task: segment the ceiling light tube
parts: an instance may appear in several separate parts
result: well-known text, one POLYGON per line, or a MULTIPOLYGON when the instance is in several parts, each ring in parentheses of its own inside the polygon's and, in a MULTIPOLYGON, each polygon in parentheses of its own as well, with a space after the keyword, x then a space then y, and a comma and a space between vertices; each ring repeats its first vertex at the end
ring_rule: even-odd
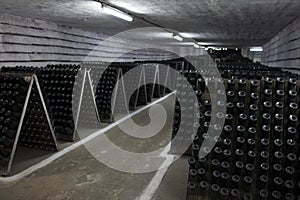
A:
POLYGON ((199 48, 201 47, 197 44, 195 43, 193 44, 195 48, 199 48))
POLYGON ((183 41, 183 38, 181 36, 177 35, 176 36, 174 33, 173 38, 179 41, 183 41))
POLYGON ((261 47, 254 47, 250 48, 250 51, 253 52, 259 52, 263 51, 263 48, 261 47))
POLYGON ((109 14, 124 20, 127 21, 131 22, 133 21, 133 17, 117 9, 104 5, 103 4, 102 9, 103 11, 109 14))

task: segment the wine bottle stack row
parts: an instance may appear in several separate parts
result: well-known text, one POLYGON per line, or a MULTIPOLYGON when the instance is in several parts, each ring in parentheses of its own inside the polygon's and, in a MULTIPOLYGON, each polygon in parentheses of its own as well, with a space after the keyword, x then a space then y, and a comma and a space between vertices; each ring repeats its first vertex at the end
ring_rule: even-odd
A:
POLYGON ((146 86, 147 92, 146 90, 147 96, 147 100, 148 102, 152 102, 152 100, 154 92, 154 86, 157 79, 156 80, 157 69, 156 65, 154 68, 153 64, 147 65, 148 64, 144 65, 145 72, 146 76, 146 79, 148 84, 146 86))
POLYGON ((138 91, 137 106, 147 105, 147 102, 151 102, 153 98, 160 98, 171 92, 170 88, 174 89, 175 85, 175 81, 174 77, 170 77, 168 66, 169 66, 168 62, 154 62, 156 63, 149 62, 143 63, 138 62, 134 64, 141 64, 141 71, 138 73, 141 73, 141 83, 147 82, 146 86, 142 84, 141 85, 135 93, 137 93, 138 91), (171 78, 173 82, 171 84, 171 78))
POLYGON ((35 73, 35 72, 40 69, 37 67, 30 66, 32 67, 24 66, 18 66, 16 67, 3 67, 1 68, 1 72, 6 73, 16 73, 31 74, 35 73))
MULTIPOLYGON (((117 62, 115 63, 85 63, 82 67, 86 68, 89 73, 92 82, 92 86, 95 91, 95 99, 97 106, 101 122, 110 122, 114 121, 113 112, 122 114, 126 114, 127 112, 125 108, 125 94, 129 91, 131 87, 135 87, 141 84, 141 86, 135 89, 129 100, 129 109, 134 110, 139 106, 146 105, 148 101, 148 97, 152 97, 152 93, 144 83, 147 77, 151 76, 145 71, 146 67, 137 65, 139 63, 125 63, 117 62), (125 84, 121 78, 124 75, 126 78, 125 84), (117 91, 114 91, 116 86, 117 91), (130 73, 126 73, 130 71, 130 73)), ((154 83, 154 80, 149 81, 154 83)))
POLYGON ((23 124, 20 135, 19 141, 19 145, 31 148, 41 149, 51 151, 56 151, 57 149, 55 141, 53 140, 53 136, 49 127, 49 124, 47 120, 46 114, 37 89, 36 85, 33 85, 31 93, 26 111, 23 124))
MULTIPOLYGON (((58 139, 73 141, 74 139, 74 131, 75 127, 74 117, 77 113, 74 114, 72 110, 72 103, 72 99, 77 98, 80 94, 74 96, 73 92, 81 91, 80 85, 77 85, 83 83, 76 83, 80 66, 78 65, 49 65, 45 68, 33 67, 3 67, 0 71, 9 72, 31 74, 37 74, 38 78, 43 94, 55 133, 58 139), (76 86, 76 91, 73 90, 76 86)), ((84 102, 82 105, 80 117, 81 121, 91 124, 91 122, 98 127, 99 123, 91 113, 95 113, 95 101, 97 106, 98 111, 101 121, 105 121, 109 122, 113 121, 112 116, 111 99, 113 90, 119 77, 119 73, 123 74, 137 66, 137 63, 114 63, 110 65, 106 63, 101 63, 94 67, 89 67, 92 84, 92 88, 94 89, 95 100, 93 97, 91 89, 84 89, 85 93, 90 93, 84 95, 85 102, 88 99, 87 107, 84 102), (100 79, 97 70, 99 65, 108 66, 100 79), (100 81, 98 83, 97 76, 100 81), (89 113, 86 115, 83 113, 89 113)), ((137 106, 146 105, 148 100, 147 97, 149 95, 146 90, 145 86, 142 86, 135 91, 130 100, 130 107, 134 110, 137 106)), ((124 107, 125 102, 118 99, 118 103, 124 107)), ((78 102, 75 102, 75 107, 77 106, 78 102)), ((90 85, 89 81, 86 85, 90 85)), ((131 79, 133 80, 137 78, 136 77, 131 79)), ((120 105, 116 107, 121 107, 120 105)))
POLYGON ((205 89, 205 84, 204 79, 200 78, 200 74, 190 65, 188 65, 183 68, 177 69, 181 75, 177 76, 176 81, 176 100, 175 107, 173 124, 171 149, 172 153, 180 154, 191 155, 191 147, 184 151, 182 148, 189 146, 188 143, 191 143, 191 136, 195 129, 197 130, 200 125, 200 119, 204 116, 200 109, 202 106, 202 95, 204 95, 205 89), (186 111, 186 109, 190 109, 184 114, 182 110, 186 111), (189 91, 186 89, 190 87, 189 91), (197 80, 203 80, 202 82, 197 80))
MULTIPOLYGON (((95 85, 92 78, 92 74, 94 74, 90 72, 95 69, 94 68, 88 67, 84 66, 86 67, 82 67, 78 74, 76 81, 77 82, 78 82, 78 88, 77 85, 74 89, 74 93, 77 89, 77 91, 81 91, 82 89, 82 93, 81 95, 79 94, 74 97, 79 96, 79 99, 75 98, 73 100, 73 105, 74 111, 78 110, 79 114, 78 119, 77 129, 85 128, 92 129, 97 129, 101 128, 101 124, 99 120, 99 116, 97 112, 97 109, 95 97, 95 85), (79 109, 75 106, 80 104, 80 108, 79 109)), ((77 113, 73 116, 77 116, 78 113, 77 113)))
MULTIPOLYGON (((116 63, 106 69, 99 83, 97 77, 98 71, 92 68, 82 70, 79 66, 67 65, 49 65, 43 68, 35 67, 5 67, 1 68, 0 83, 1 88, 0 107, 1 114, 0 121, 0 163, 2 167, 0 169, 0 174, 8 174, 11 168, 11 164, 15 153, 16 145, 53 151, 58 149, 56 139, 70 141, 74 141, 75 137, 75 131, 78 127, 77 120, 77 114, 86 122, 90 123, 88 127, 92 128, 91 124, 92 120, 101 129, 99 121, 100 117, 96 111, 100 111, 102 119, 109 118, 111 113, 112 92, 118 80, 122 74, 136 66, 136 63, 116 63), (87 108, 81 101, 88 102, 89 106, 87 108), (95 113, 94 118, 89 118, 91 113, 95 113), (79 112, 79 105, 84 112, 79 112), (87 83, 83 82, 85 76, 87 83), (17 138, 17 133, 20 133, 17 138)), ((135 94, 130 98, 135 98, 134 106, 147 105, 147 90, 144 81, 138 82, 143 85, 136 90, 135 94)), ((142 72, 131 78, 128 85, 122 83, 122 87, 118 89, 125 94, 125 88, 135 79, 142 77, 138 80, 147 79, 142 67, 137 71, 142 72)), ((121 102, 123 108, 127 99, 124 98, 121 102)))
POLYGON ((262 77, 270 77, 277 78, 275 77, 290 78, 295 78, 299 79, 299 75, 291 73, 291 72, 281 70, 280 68, 268 67, 260 64, 254 63, 220 63, 222 64, 218 64, 218 69, 219 69, 221 73, 223 78, 232 79, 238 79, 242 78, 247 77, 247 79, 259 79, 262 77))
MULTIPOLYGON (((300 162, 299 157, 300 153, 299 144, 300 140, 299 133, 299 123, 298 118, 299 114, 299 110, 298 106, 300 102, 298 95, 300 91, 299 82, 295 79, 271 78, 267 77, 262 80, 224 80, 226 91, 218 90, 217 94, 211 94, 210 97, 203 95, 203 105, 200 110, 205 114, 200 121, 200 128, 197 134, 193 136, 192 154, 193 156, 189 161, 190 166, 187 199, 207 198, 225 199, 298 199, 300 186, 299 173, 300 162), (226 113, 218 112, 216 116, 212 116, 211 107, 212 99, 219 94, 227 94, 227 104, 217 101, 218 106, 226 106, 226 113), (211 149, 211 152, 204 157, 199 158, 199 148, 194 147, 201 146, 204 140, 214 140, 216 144, 212 149, 209 145, 204 149, 211 149), (211 118, 224 119, 225 123, 223 129, 219 129, 222 127, 219 123, 210 124, 211 118), (211 137, 211 135, 207 134, 208 128, 212 128, 214 132, 221 132, 220 137, 211 137)), ((213 80, 207 80, 208 85, 213 80)))
POLYGON ((25 99, 29 85, 25 77, 15 76, 3 73, 0 73, 0 89, 1 87, 0 95, 0 171, 2 171, 1 169, 7 167, 15 140, 21 114, 24 105, 25 99))
POLYGON ((169 77, 169 70, 167 65, 163 65, 159 64, 157 68, 158 70, 158 77, 159 87, 157 84, 156 87, 160 90, 155 93, 155 96, 158 95, 158 98, 161 97, 165 96, 168 90, 167 86, 169 85, 167 84, 166 84, 169 77))
POLYGON ((50 66, 38 68, 40 67, 2 67, 0 71, 5 72, 22 73, 29 74, 36 74, 38 78, 50 118, 56 135, 58 139, 73 141, 74 139, 74 122, 73 117, 72 106, 73 90, 77 76, 79 66, 59 65, 48 65, 50 66))
POLYGON ((166 88, 164 84, 165 80, 166 82, 166 78, 167 74, 166 73, 167 67, 164 65, 159 64, 157 65, 156 74, 154 87, 153 94, 153 98, 160 98, 164 96, 165 94, 166 88))
POLYGON ((129 109, 132 110, 136 110, 138 106, 147 105, 147 96, 146 85, 144 85, 145 81, 145 75, 143 71, 144 70, 142 66, 138 66, 138 64, 136 63, 130 63, 132 64, 126 63, 118 63, 114 65, 118 65, 121 68, 123 77, 127 77, 124 80, 125 92, 126 94, 131 93, 133 93, 132 94, 128 100, 129 102, 129 109))
MULTIPOLYGON (((298 78, 298 76, 289 72, 282 71, 281 69, 275 68, 271 68, 260 64, 252 63, 244 63, 243 65, 240 63, 223 63, 218 65, 219 72, 223 78, 230 77, 230 78, 239 77, 243 77, 248 79, 252 77, 257 77, 261 78, 262 76, 273 75, 270 77, 275 77, 275 75, 279 73, 285 78, 290 77, 294 77, 298 78), (227 72, 229 70, 233 70, 233 68, 235 72, 239 72, 239 75, 237 76, 228 75, 227 72), (256 73, 256 76, 251 75, 252 73, 256 73)), ((213 77, 217 75, 215 71, 204 68, 197 69, 190 63, 184 60, 180 62, 176 61, 170 63, 170 67, 176 70, 181 74, 185 76, 189 82, 189 83, 193 88, 198 87, 197 90, 195 89, 196 94, 200 93, 204 93, 205 89, 205 81, 202 77, 213 77)), ((172 135, 175 136, 179 126, 179 121, 175 119, 173 125, 174 127, 172 135)), ((175 109, 175 115, 179 116, 179 111, 175 109)), ((178 84, 176 90, 180 90, 179 85, 181 87, 182 84, 178 84)), ((184 154, 190 155, 190 151, 188 151, 184 154)), ((201 118, 205 111, 202 114, 198 113, 201 118)), ((202 104, 203 106, 203 101, 202 104)))
POLYGON ((96 87, 96 99, 98 111, 100 115, 101 122, 112 122, 113 120, 113 110, 112 110, 114 105, 111 104, 115 102, 111 99, 114 97, 113 93, 117 83, 119 77, 120 69, 113 66, 109 66, 103 73, 96 87))
MULTIPOLYGON (((97 99, 98 95, 97 86, 99 84, 100 76, 103 75, 106 65, 106 64, 101 62, 99 63, 95 63, 93 64, 91 63, 87 65, 81 65, 82 69, 85 68, 87 73, 86 76, 86 82, 83 95, 83 99, 81 107, 81 117, 79 121, 85 123, 86 127, 101 128, 101 122, 105 122, 105 119, 100 115, 105 112, 108 114, 106 110, 101 111, 99 108, 100 105, 98 104, 97 99)), ((109 83, 103 82, 103 84, 107 84, 109 83)))
POLYGON ((200 65, 202 64, 193 66, 184 59, 178 59, 180 60, 169 61, 168 63, 173 69, 178 70, 182 70, 193 69, 197 68, 202 77, 213 77, 219 74, 224 78, 229 79, 238 79, 242 78, 253 79, 261 79, 261 77, 273 77, 271 78, 281 77, 286 79, 291 78, 295 78, 298 80, 300 79, 299 75, 292 73, 288 71, 284 71, 279 68, 270 67, 263 65, 259 63, 247 62, 225 62, 217 64, 218 72, 210 69, 206 66, 200 65))
POLYGON ((78 70, 80 69, 80 65, 72 64, 50 64, 46 66, 46 68, 53 69, 59 69, 70 70, 75 70, 73 69, 78 70))
POLYGON ((117 81, 117 76, 118 68, 114 68, 110 66, 110 63, 102 62, 93 62, 89 63, 83 63, 81 66, 81 70, 86 72, 86 76, 84 86, 82 102, 80 111, 79 124, 80 127, 96 128, 100 128, 102 122, 106 122, 110 123, 113 122, 113 118, 111 106, 112 99, 112 94, 117 81))
POLYGON ((163 95, 162 92, 163 94, 163 89, 162 85, 158 84, 155 84, 154 87, 153 97, 155 98, 159 98, 163 96, 163 95))
POLYGON ((191 150, 190 146, 192 138, 193 132, 198 129, 200 125, 199 122, 199 117, 201 114, 199 111, 199 107, 200 105, 194 95, 194 91, 189 90, 188 92, 180 90, 177 90, 176 94, 175 113, 174 111, 173 124, 172 138, 171 147, 171 153, 182 155, 182 154, 191 155, 191 150), (185 102, 182 105, 181 102, 185 102))
POLYGON ((138 88, 137 93, 137 98, 136 107, 147 105, 148 100, 147 97, 147 92, 146 85, 142 85, 142 86, 138 88))
MULTIPOLYGON (((140 69, 140 80, 141 78, 140 82, 141 86, 138 88, 137 101, 136 105, 137 107, 147 105, 148 100, 147 98, 148 96, 147 91, 146 76, 148 76, 145 71, 145 67, 143 66, 141 66, 140 69)), ((163 95, 164 97, 164 94, 163 95)))
POLYGON ((259 63, 247 62, 223 62, 225 63, 220 63, 218 64, 218 68, 222 70, 224 69, 228 69, 235 70, 233 69, 240 70, 256 70, 260 71, 265 70, 282 71, 278 68, 271 68, 267 66, 263 65, 259 63))
POLYGON ((52 66, 48 68, 41 68, 37 73, 38 79, 40 83, 42 91, 52 124, 54 128, 55 133, 58 139, 70 141, 74 141, 74 130, 75 126, 74 121, 72 105, 73 95, 73 91, 75 84, 78 72, 78 68, 72 68, 65 66, 52 66))

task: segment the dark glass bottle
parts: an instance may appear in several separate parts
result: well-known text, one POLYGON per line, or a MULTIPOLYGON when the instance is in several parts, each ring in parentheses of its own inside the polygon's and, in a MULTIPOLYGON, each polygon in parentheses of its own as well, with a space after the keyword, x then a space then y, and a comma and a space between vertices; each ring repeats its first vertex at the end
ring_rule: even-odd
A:
POLYGON ((257 104, 257 102, 259 98, 259 94, 255 92, 254 92, 250 94, 250 103, 253 104, 257 104))
POLYGON ((257 119, 256 115, 250 115, 249 118, 249 126, 252 127, 256 127, 257 123, 257 119))
POLYGON ((272 101, 272 94, 273 94, 271 89, 265 89, 264 92, 264 100, 267 101, 272 101))
POLYGON ((255 80, 251 80, 253 81, 250 81, 250 91, 252 92, 256 92, 259 86, 259 81, 255 80))
POLYGON ((227 82, 227 86, 228 90, 234 91, 235 89, 235 80, 233 79, 229 79, 227 82))
POLYGON ((196 186, 197 185, 193 182, 188 182, 188 194, 192 196, 197 195, 196 186))
POLYGON ((231 195, 231 199, 235 200, 239 200, 240 198, 240 193, 238 189, 234 188, 233 190, 232 188, 230 195, 231 195))
POLYGON ((204 168, 200 168, 199 167, 198 172, 199 181, 207 181, 207 172, 204 168))
POLYGON ((288 90, 295 90, 296 88, 297 80, 293 78, 290 78, 288 82, 288 90))
POLYGON ((284 84, 285 82, 283 78, 279 77, 276 79, 275 86, 275 88, 278 90, 283 90, 284 88, 284 84))
POLYGON ((284 98, 285 94, 284 90, 277 90, 275 96, 275 101, 278 102, 284 102, 284 98))
POLYGON ((249 106, 249 110, 251 115, 256 114, 258 110, 258 106, 256 104, 252 104, 249 106))
POLYGON ((275 113, 278 113, 283 114, 284 105, 283 101, 277 101, 275 104, 275 113))
POLYGON ((200 196, 205 197, 207 197, 208 193, 208 191, 209 185, 207 181, 201 181, 199 185, 200 187, 200 192, 199 190, 200 196))

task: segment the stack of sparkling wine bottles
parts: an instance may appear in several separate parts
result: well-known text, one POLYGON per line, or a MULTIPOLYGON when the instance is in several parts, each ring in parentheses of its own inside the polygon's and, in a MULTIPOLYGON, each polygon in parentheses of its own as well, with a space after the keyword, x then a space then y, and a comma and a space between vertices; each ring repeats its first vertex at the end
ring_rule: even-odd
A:
MULTIPOLYGON (((23 124, 20 135, 19 142, 18 144, 26 147, 46 150, 51 151, 57 151, 57 146, 54 137, 51 132, 49 117, 47 120, 47 111, 44 109, 41 96, 36 85, 33 85, 31 93, 26 110, 23 124)), ((16 123, 17 121, 11 122, 16 123)))
POLYGON ((228 79, 221 79, 213 78, 218 74, 214 71, 206 68, 198 70, 184 60, 172 62, 171 66, 183 75, 177 78, 176 86, 177 94, 177 100, 175 106, 172 137, 172 153, 182 153, 180 148, 186 144, 188 140, 192 144, 185 154, 190 156, 189 163, 189 171, 187 196, 188 200, 217 199, 299 199, 300 175, 299 169, 300 163, 300 139, 298 131, 299 127, 299 108, 300 100, 299 95, 300 89, 299 76, 291 73, 257 64, 253 65, 249 64, 244 65, 231 63, 222 64, 218 66, 221 76, 228 79), (193 106, 199 109, 195 117, 198 123, 189 123, 194 119, 182 115, 182 106, 180 102, 193 101, 189 95, 184 92, 188 85, 181 80, 185 78, 193 89, 198 100, 193 106), (219 84, 224 84, 226 90, 218 89, 213 93, 209 93, 207 86, 214 87, 219 84), (216 103, 217 112, 216 116, 212 116, 212 103, 216 103), (198 127, 197 133, 191 137, 189 133, 198 127), (226 94, 227 102, 217 98, 226 94), (220 123, 224 120, 225 124, 220 123))
POLYGON ((36 74, 38 78, 38 81, 41 87, 42 92, 52 124, 54 128, 55 135, 59 139, 70 141, 73 141, 75 136, 73 115, 72 108, 73 89, 79 68, 79 66, 67 65, 49 65, 43 68, 35 67, 6 67, 1 68, 1 72, 9 72, 31 74, 36 74))
POLYGON ((16 136, 20 118, 22 113, 17 111, 21 111, 24 103, 29 84, 26 81, 24 77, 20 77, 11 75, 0 74, 0 89, 1 87, 0 96, 0 169, 6 167, 10 159, 10 155, 14 144, 14 140, 16 136))
POLYGON ((245 77, 249 79, 259 79, 262 77, 281 77, 296 78, 299 76, 297 75, 287 71, 283 71, 282 69, 278 68, 274 68, 265 66, 258 63, 251 63, 245 62, 247 63, 240 62, 242 63, 229 62, 231 63, 222 63, 218 64, 218 68, 223 77, 229 79, 239 79, 245 77))
MULTIPOLYGON (((296 79, 271 78, 267 77, 261 80, 250 80, 236 79, 224 80, 225 87, 225 91, 218 90, 217 94, 210 94, 210 97, 204 95, 202 98, 203 105, 200 109, 200 113, 204 113, 200 121, 200 126, 196 135, 193 136, 192 152, 192 156, 189 160, 190 167, 188 185, 187 199, 235 199, 243 199, 247 200, 256 199, 299 199, 300 176, 299 172, 300 162, 299 158, 300 152, 299 144, 300 140, 299 133, 299 97, 300 87, 299 83, 296 79), (211 111, 211 99, 219 94, 226 94, 227 98, 227 103, 217 101, 218 106, 226 106, 227 113, 219 112, 213 117, 211 111), (212 148, 208 145, 205 149, 212 150, 205 156, 199 157, 199 149, 206 138, 215 141, 216 145, 212 148), (222 125, 217 123, 211 124, 210 122, 212 117, 226 120, 222 130, 222 125), (222 131, 220 137, 213 137, 207 133, 209 127, 218 132, 222 131)), ((217 80, 210 79, 206 84, 212 83, 217 80)))
POLYGON ((38 78, 41 85, 42 90, 48 110, 50 118, 54 128, 55 133, 58 139, 72 141, 75 139, 75 132, 74 134, 75 125, 73 117, 72 102, 74 85, 78 73, 79 67, 72 67, 61 65, 55 66, 54 65, 44 68, 40 68, 37 73, 38 78))
POLYGON ((0 174, 6 175, 10 172, 17 145, 25 146, 26 147, 53 151, 57 150, 57 145, 55 136, 39 85, 36 76, 31 74, 15 73, 0 73, 0 85, 1 89, 0 102, 0 111, 1 115, 0 120, 0 174))
POLYGON ((7 175, 10 171, 15 151, 18 145, 52 151, 57 150, 57 144, 56 140, 74 141, 80 118, 85 125, 84 128, 101 128, 101 122, 113 122, 112 112, 116 109, 118 113, 127 114, 128 109, 122 109, 127 106, 129 99, 126 99, 126 88, 134 87, 140 84, 141 86, 135 89, 134 93, 130 98, 130 108, 135 109, 139 106, 145 105, 153 98, 154 92, 154 81, 151 88, 145 85, 146 76, 145 68, 137 63, 113 63, 106 67, 107 63, 96 63, 95 66, 63 65, 49 65, 45 67, 1 67, 0 84, 1 89, 0 102, 0 174, 7 175), (125 83, 122 78, 122 75, 136 67, 138 73, 132 73, 125 83), (115 85, 122 95, 113 95, 115 85), (111 97, 118 98, 117 102, 111 97), (95 113, 94 117, 90 113, 95 113), (100 69, 99 65, 104 66, 100 69), (103 72, 99 74, 99 70, 103 72))
POLYGON ((114 66, 109 66, 103 73, 97 85, 96 92, 96 97, 97 107, 100 114, 100 118, 102 122, 112 122, 113 120, 113 115, 112 117, 113 111, 113 107, 112 106, 113 100, 112 98, 114 97, 113 93, 120 75, 120 68, 112 67, 114 66))
POLYGON ((132 94, 128 100, 129 108, 131 110, 136 110, 138 106, 147 105, 148 100, 147 99, 147 92, 146 85, 144 85, 145 81, 144 67, 140 66, 136 63, 129 64, 127 63, 116 63, 115 65, 120 67, 122 70, 122 75, 127 78, 123 79, 125 88, 125 93, 130 94, 128 93, 132 93, 132 94))

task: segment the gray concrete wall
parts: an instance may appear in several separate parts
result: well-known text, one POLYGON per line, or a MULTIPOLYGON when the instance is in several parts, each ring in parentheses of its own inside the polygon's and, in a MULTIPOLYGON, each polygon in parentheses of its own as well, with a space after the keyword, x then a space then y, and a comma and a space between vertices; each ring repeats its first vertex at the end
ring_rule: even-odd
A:
POLYGON ((262 63, 273 67, 300 68, 300 16, 290 24, 276 35, 269 41, 263 46, 264 49, 262 57, 262 63))
MULTIPOLYGON (((79 63, 84 60, 89 53, 96 47, 97 51, 93 51, 92 54, 97 61, 110 61, 111 58, 114 58, 115 53, 123 52, 126 50, 130 50, 138 44, 129 43, 125 41, 120 40, 112 42, 105 46, 101 46, 101 42, 108 36, 69 27, 60 26, 56 24, 34 19, 20 17, 4 14, 6 15, 0 15, 0 66, 14 66, 18 65, 29 66, 43 66, 47 64, 64 63, 79 63)), ((143 50, 131 52, 118 61, 131 61, 153 59, 153 58, 163 60, 173 58, 172 54, 153 49, 151 50, 143 50)))

